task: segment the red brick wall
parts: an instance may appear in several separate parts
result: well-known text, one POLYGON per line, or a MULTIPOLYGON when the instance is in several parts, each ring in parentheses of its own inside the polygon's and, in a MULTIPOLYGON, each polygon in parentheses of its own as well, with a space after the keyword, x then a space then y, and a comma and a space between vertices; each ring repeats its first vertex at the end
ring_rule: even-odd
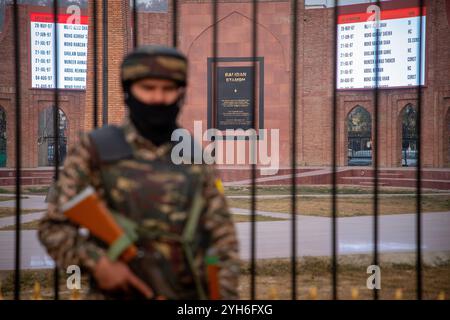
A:
MULTIPOLYGON (((298 60, 298 160, 301 165, 330 165, 331 161, 333 78, 332 80, 334 44, 333 8, 305 10, 300 2, 297 17, 299 23, 298 60)), ((450 108, 450 29, 446 6, 448 0, 427 1, 427 27, 426 36, 427 46, 426 85, 422 94, 423 138, 423 165, 427 167, 450 166, 447 115, 450 108)), ((265 56, 265 128, 279 128, 281 143, 280 149, 282 165, 289 165, 290 149, 290 102, 291 52, 290 25, 292 17, 289 1, 258 1, 258 56, 265 56)), ((181 50, 187 54, 190 60, 190 85, 186 103, 181 116, 181 123, 190 130, 194 120, 202 120, 206 126, 207 106, 207 89, 206 58, 212 56, 212 9, 209 1, 185 0, 179 2, 178 12, 179 16, 178 43, 181 50)), ((52 104, 53 94, 51 90, 31 89, 29 66, 29 11, 44 9, 20 6, 22 104, 23 165, 28 168, 37 166, 37 148, 38 111, 52 104)), ((109 26, 108 78, 109 122, 118 123, 124 118, 125 112, 119 78, 119 67, 123 56, 131 49, 131 14, 127 0, 108 0, 109 26)), ((380 142, 380 166, 394 167, 400 165, 400 112, 407 103, 417 104, 417 89, 412 89, 379 90, 380 114, 379 124, 380 142)), ((219 57, 251 57, 251 1, 220 1, 218 16, 219 45, 219 57)), ((88 80, 86 92, 61 90, 61 107, 66 114, 69 122, 69 145, 75 142, 77 130, 92 128, 93 93, 92 6, 89 10, 90 20, 88 62, 88 80)), ((0 35, 0 55, 6 63, 0 64, 0 105, 7 111, 8 167, 14 166, 14 72, 12 43, 11 12, 9 7, 6 14, 5 28, 0 35)), ((373 114, 374 92, 369 91, 347 91, 338 93, 338 165, 346 165, 346 143, 345 120, 351 109, 359 103, 373 114)), ((139 44, 155 43, 171 45, 172 39, 172 7, 169 1, 169 13, 139 13, 139 44)), ((98 27, 98 58, 99 119, 101 124, 102 90, 102 43, 101 2, 97 1, 99 6, 97 21, 98 27)))
POLYGON ((15 117, 14 113, 15 103, 14 99, 15 95, 14 80, 13 76, 14 72, 13 56, 14 56, 12 42, 13 44, 12 23, 12 11, 6 8, 4 25, 3 29, 0 33, 0 56, 4 62, 5 61, 10 63, 0 63, 0 106, 6 111, 7 133, 6 131, 7 139, 7 166, 13 166, 14 162, 14 158, 12 158, 14 151, 14 143, 12 137, 14 137, 14 121, 15 117))
MULTIPOLYGON (((299 72, 300 112, 300 140, 299 161, 305 165, 329 165, 331 161, 331 151, 332 132, 331 125, 332 97, 333 39, 334 35, 333 16, 333 9, 300 10, 298 17, 302 23, 300 27, 299 52, 300 68, 299 72), (321 128, 321 134, 317 134, 317 128, 321 128)), ((423 89, 422 100, 422 164, 426 167, 439 167, 448 166, 448 141, 445 122, 445 115, 450 106, 450 29, 445 10, 445 0, 425 1, 427 7, 426 46, 426 85, 423 89)), ((399 166, 401 162, 401 135, 399 118, 402 110, 408 102, 417 105, 418 93, 417 89, 391 89, 387 90, 379 90, 379 124, 380 166, 387 167, 399 166)), ((346 165, 346 142, 345 121, 350 109, 359 104, 370 111, 374 120, 374 91, 347 91, 338 93, 338 165, 346 165)))
MULTIPOLYGON (((102 96, 103 80, 102 73, 103 67, 106 67, 108 71, 108 123, 121 123, 126 114, 126 110, 123 101, 123 94, 120 79, 120 65, 124 56, 132 49, 132 13, 128 1, 118 0, 108 1, 108 59, 107 64, 103 66, 103 42, 102 9, 101 2, 97 2, 97 42, 98 46, 97 53, 97 72, 98 80, 97 84, 98 94, 98 123, 101 127, 102 121, 102 107, 103 103, 102 96)), ((152 13, 138 12, 138 45, 151 43, 158 44, 169 45, 172 37, 168 30, 171 30, 171 20, 168 13, 152 13)), ((94 63, 94 53, 92 49, 92 45, 94 40, 94 32, 90 28, 89 39, 90 49, 88 53, 88 70, 90 70, 87 83, 86 112, 84 127, 87 131, 93 127, 94 93, 93 73, 94 63)), ((90 26, 93 26, 93 20, 94 10, 92 1, 89 7, 90 26)))
MULTIPOLYGON (((21 143, 22 165, 25 168, 38 166, 38 114, 42 109, 54 106, 54 90, 32 89, 31 84, 30 49, 30 13, 38 11, 53 12, 51 7, 38 7, 19 5, 20 64, 21 94, 21 130, 22 138, 21 143)), ((0 64, 0 104, 5 109, 7 118, 7 167, 15 167, 15 99, 17 95, 15 91, 14 52, 14 44, 12 24, 12 6, 7 6, 6 11, 5 27, 0 35, 0 54, 3 63, 0 64)), ((68 145, 76 142, 76 133, 81 130, 84 119, 85 92, 77 90, 60 90, 59 106, 67 116, 68 122, 68 145)), ((66 8, 60 8, 60 12, 64 12, 66 8)))
MULTIPOLYGON (((289 161, 290 137, 289 121, 291 117, 289 108, 290 98, 290 75, 291 69, 290 56, 289 2, 260 2, 258 12, 257 37, 257 57, 264 57, 264 128, 275 128, 280 130, 280 149, 283 165, 287 165, 289 161)), ((189 88, 186 102, 181 117, 181 124, 192 132, 194 121, 202 120, 203 124, 203 130, 206 130, 207 118, 207 57, 213 57, 212 38, 213 34, 212 7, 210 3, 199 3, 191 1, 186 1, 180 5, 180 49, 187 54, 190 63, 189 72, 189 88)), ((218 57, 252 57, 252 14, 250 1, 241 3, 220 3, 218 7, 218 57)), ((251 62, 220 63, 219 66, 228 66, 251 65, 251 62)))
MULTIPOLYGON (((97 70, 98 82, 96 83, 98 92, 98 124, 100 127, 103 122, 102 112, 103 100, 102 89, 103 91, 103 68, 107 68, 108 74, 107 88, 108 98, 108 113, 107 117, 108 123, 120 123, 125 115, 122 91, 120 81, 120 64, 124 55, 128 52, 131 39, 129 32, 129 23, 130 15, 128 2, 120 0, 108 1, 108 28, 107 32, 108 36, 108 62, 103 62, 103 29, 102 20, 103 16, 102 3, 97 0, 97 56, 97 70)), ((91 1, 89 8, 89 21, 90 25, 89 40, 88 63, 87 94, 86 99, 86 115, 84 125, 85 130, 93 129, 94 91, 94 54, 92 47, 94 40, 93 23, 94 9, 91 1)))

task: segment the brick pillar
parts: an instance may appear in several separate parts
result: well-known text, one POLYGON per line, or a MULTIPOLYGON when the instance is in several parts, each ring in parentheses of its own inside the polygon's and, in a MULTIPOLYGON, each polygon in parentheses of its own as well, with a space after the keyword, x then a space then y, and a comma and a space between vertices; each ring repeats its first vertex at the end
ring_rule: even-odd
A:
POLYGON ((97 83, 94 84, 94 13, 93 1, 90 2, 89 11, 89 29, 88 68, 86 99, 86 110, 84 126, 84 130, 90 130, 93 126, 94 90, 94 85, 97 85, 98 99, 98 125, 102 126, 103 90, 103 67, 107 68, 108 74, 107 84, 108 94, 108 123, 120 123, 125 115, 125 109, 120 79, 120 65, 123 57, 128 51, 132 40, 129 30, 131 16, 130 14, 129 1, 125 0, 111 0, 107 1, 108 19, 108 27, 107 31, 108 37, 108 60, 104 66, 103 57, 103 15, 102 0, 97 0, 97 13, 96 17, 97 31, 97 83))

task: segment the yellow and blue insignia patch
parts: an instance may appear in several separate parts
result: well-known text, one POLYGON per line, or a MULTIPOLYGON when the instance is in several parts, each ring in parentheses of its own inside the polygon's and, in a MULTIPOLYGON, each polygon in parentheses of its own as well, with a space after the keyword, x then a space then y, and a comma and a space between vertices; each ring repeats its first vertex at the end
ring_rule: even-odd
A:
POLYGON ((223 184, 220 178, 218 178, 215 180, 215 184, 218 191, 222 194, 224 194, 224 189, 223 184))

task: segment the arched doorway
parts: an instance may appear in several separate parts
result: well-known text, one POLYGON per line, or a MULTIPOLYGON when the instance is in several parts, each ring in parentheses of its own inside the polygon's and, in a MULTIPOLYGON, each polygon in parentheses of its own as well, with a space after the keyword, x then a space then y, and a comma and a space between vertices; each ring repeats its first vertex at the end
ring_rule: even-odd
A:
POLYGON ((6 123, 6 113, 4 109, 0 105, 0 167, 6 167, 7 157, 7 137, 6 132, 7 128, 6 123))
POLYGON ((415 108, 412 104, 407 104, 402 111, 400 116, 402 125, 402 132, 401 155, 402 153, 401 162, 402 166, 417 166, 417 145, 418 141, 417 128, 417 112, 415 108))
POLYGON ((368 166, 372 164, 372 157, 371 116, 369 112, 362 106, 359 105, 351 110, 347 117, 347 122, 348 162, 348 166, 368 166))
MULTIPOLYGON (((39 154, 38 165, 41 166, 53 166, 55 163, 55 145, 53 107, 50 107, 39 112, 38 141, 39 154)), ((62 164, 67 154, 67 130, 68 126, 66 114, 62 110, 58 109, 59 123, 58 147, 59 163, 62 164)))

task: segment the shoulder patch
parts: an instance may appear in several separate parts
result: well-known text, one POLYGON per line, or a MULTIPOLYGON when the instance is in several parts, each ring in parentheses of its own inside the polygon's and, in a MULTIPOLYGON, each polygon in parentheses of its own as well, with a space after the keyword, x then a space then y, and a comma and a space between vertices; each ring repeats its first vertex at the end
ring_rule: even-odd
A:
POLYGON ((224 189, 222 181, 220 178, 217 178, 215 181, 215 185, 218 191, 222 194, 224 194, 224 189))

